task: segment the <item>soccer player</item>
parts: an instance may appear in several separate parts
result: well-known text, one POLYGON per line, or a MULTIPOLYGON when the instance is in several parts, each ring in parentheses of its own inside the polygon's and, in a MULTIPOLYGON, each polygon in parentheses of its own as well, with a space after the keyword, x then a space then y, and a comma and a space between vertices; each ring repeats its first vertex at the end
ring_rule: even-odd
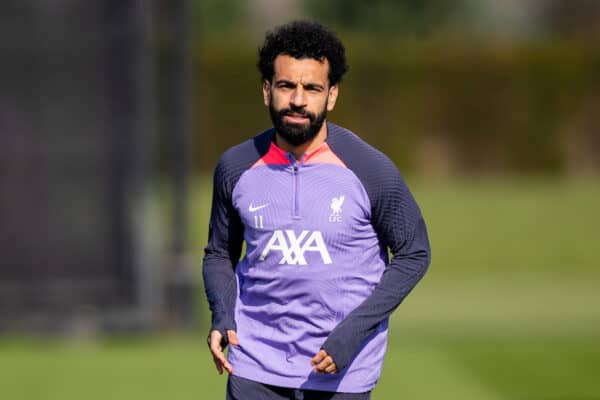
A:
POLYGON ((264 102, 270 113, 274 127, 224 152, 216 167, 208 243, 203 264, 203 277, 212 315, 208 344, 219 373, 228 372, 227 399, 368 399, 380 375, 385 351, 389 316, 424 275, 431 258, 426 228, 419 209, 395 165, 383 154, 346 129, 325 120, 327 112, 334 109, 341 79, 347 69, 344 47, 336 35, 320 24, 300 21, 284 25, 267 34, 258 56, 264 102), (240 260, 243 240, 246 244, 245 256, 240 260), (226 358, 223 352, 228 344, 230 349, 226 358))

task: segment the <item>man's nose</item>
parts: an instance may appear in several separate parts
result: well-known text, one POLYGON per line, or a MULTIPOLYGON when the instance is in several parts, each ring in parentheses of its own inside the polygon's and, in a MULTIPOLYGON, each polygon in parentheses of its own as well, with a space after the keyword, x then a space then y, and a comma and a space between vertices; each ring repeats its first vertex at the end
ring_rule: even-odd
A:
POLYGON ((300 87, 299 87, 294 90, 290 99, 290 103, 295 106, 298 107, 302 107, 306 106, 306 98, 305 91, 300 87))

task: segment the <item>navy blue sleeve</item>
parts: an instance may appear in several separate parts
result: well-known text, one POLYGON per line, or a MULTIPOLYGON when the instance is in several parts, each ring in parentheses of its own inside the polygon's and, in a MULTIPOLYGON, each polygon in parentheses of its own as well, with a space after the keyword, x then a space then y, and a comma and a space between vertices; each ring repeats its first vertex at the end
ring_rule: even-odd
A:
POLYGON ((240 257, 243 239, 243 226, 231 203, 232 183, 228 175, 226 161, 222 158, 217 165, 213 179, 213 193, 211 213, 209 225, 209 236, 203 261, 203 276, 205 289, 212 316, 212 323, 211 330, 219 330, 226 339, 225 330, 236 330, 234 316, 235 296, 236 290, 235 267, 240 257))
POLYGON ((244 228, 238 213, 233 207, 232 198, 233 190, 242 173, 249 168, 257 160, 266 153, 273 135, 273 131, 265 131, 253 139, 231 148, 222 155, 215 169, 213 180, 213 191, 208 240, 203 261, 203 277, 205 290, 212 316, 211 330, 219 330, 223 335, 225 342, 227 337, 225 330, 237 330, 234 315, 237 287, 235 275, 235 269, 240 258, 243 241, 244 228))
POLYGON ((330 334, 322 347, 334 360, 339 371, 349 364, 368 338, 375 332, 380 323, 388 318, 424 275, 430 262, 430 247, 425 224, 418 206, 396 167, 387 157, 364 142, 352 133, 329 123, 328 143, 332 149, 360 179, 364 186, 371 202, 371 221, 383 247, 390 250, 392 257, 385 270, 379 283, 369 297, 348 315, 330 334))

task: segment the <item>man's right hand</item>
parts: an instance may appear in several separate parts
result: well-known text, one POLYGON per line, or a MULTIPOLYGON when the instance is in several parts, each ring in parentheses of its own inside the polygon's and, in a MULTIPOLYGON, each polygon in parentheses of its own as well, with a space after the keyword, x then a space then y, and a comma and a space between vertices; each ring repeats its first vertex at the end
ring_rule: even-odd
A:
MULTIPOLYGON (((231 364, 227 360, 224 354, 224 349, 222 345, 223 337, 220 331, 216 330, 212 330, 209 335, 207 342, 210 350, 217 370, 219 374, 222 374, 224 368, 230 375, 233 371, 231 364)), ((236 332, 232 330, 227 330, 228 341, 231 345, 236 346, 240 344, 237 338, 236 332)))

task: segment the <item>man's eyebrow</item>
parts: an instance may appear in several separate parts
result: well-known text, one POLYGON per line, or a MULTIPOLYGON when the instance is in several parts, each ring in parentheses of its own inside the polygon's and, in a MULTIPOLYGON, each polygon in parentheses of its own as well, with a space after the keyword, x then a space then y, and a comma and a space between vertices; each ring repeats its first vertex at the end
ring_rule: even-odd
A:
MULTIPOLYGON (((312 82, 310 82, 303 85, 305 88, 322 90, 326 87, 321 84, 312 82)), ((288 85, 295 86, 298 84, 294 82, 286 79, 278 79, 280 80, 276 80, 274 84, 277 85, 285 84, 288 85)))
POLYGON ((275 83, 276 85, 281 84, 287 84, 296 86, 295 85, 297 84, 289 80, 285 79, 278 79, 280 80, 276 80, 275 83))
POLYGON ((316 83, 308 83, 304 85, 306 87, 304 88, 313 89, 318 89, 320 90, 324 89, 324 86, 320 84, 316 83))

